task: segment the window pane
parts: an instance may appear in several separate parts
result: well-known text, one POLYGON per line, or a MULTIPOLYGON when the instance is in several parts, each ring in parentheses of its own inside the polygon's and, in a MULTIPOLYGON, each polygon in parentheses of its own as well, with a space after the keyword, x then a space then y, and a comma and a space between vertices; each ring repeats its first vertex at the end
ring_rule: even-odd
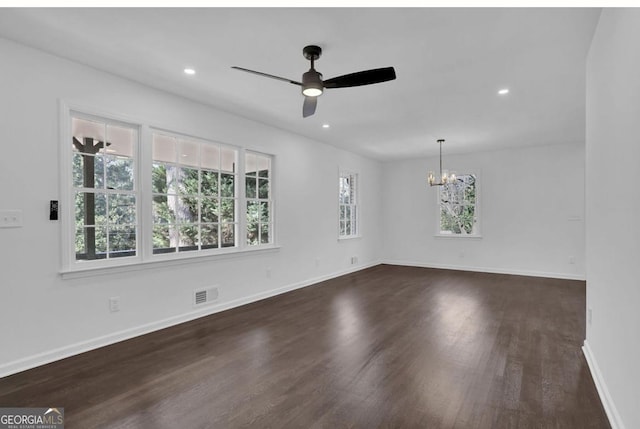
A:
POLYGON ((220 179, 220 195, 223 197, 235 197, 235 176, 231 174, 226 174, 222 173, 220 179))
POLYGON ((269 181, 266 179, 259 179, 259 198, 264 199, 268 199, 269 197, 269 181))
POLYGON ((202 170, 201 173, 201 191, 202 195, 214 196, 218 195, 218 171, 202 170))
MULTIPOLYGON (((76 251, 76 260, 84 259, 88 259, 86 246, 87 240, 87 235, 86 228, 82 227, 76 229, 76 235, 75 239, 76 251)), ((95 228, 91 227, 91 242, 95 244, 95 228)))
POLYGON ((101 122, 82 119, 73 117, 71 121, 72 123, 72 138, 73 150, 83 153, 89 153, 94 154, 99 150, 98 146, 99 142, 104 142, 106 134, 105 123, 101 122))
POLYGON ((106 195, 101 194, 78 192, 75 197, 75 221, 77 226, 88 225, 104 225, 106 222, 106 195))
POLYGON ((343 204, 349 204, 350 202, 350 192, 349 179, 345 177, 340 177, 339 184, 340 184, 339 195, 339 202, 343 204))
POLYGON ((202 198, 201 215, 201 222, 206 223, 218 223, 218 198, 202 198))
POLYGON ((249 198, 257 198, 256 189, 256 179, 253 177, 248 177, 244 180, 246 180, 246 197, 249 198))
POLYGON ((134 163, 133 159, 124 157, 116 157, 109 156, 105 157, 107 172, 107 186, 109 189, 132 190, 134 189, 134 163))
POLYGON ((173 163, 177 163, 177 153, 176 140, 175 138, 158 134, 153 134, 153 143, 152 147, 153 155, 153 160, 157 161, 173 163))
POLYGON ((194 223, 198 221, 198 197, 178 197, 178 200, 176 216, 179 223, 194 223))
POLYGON ((176 167, 164 164, 155 164, 154 162, 152 169, 152 191, 155 193, 177 193, 176 181, 177 171, 176 167))
POLYGON ((266 223, 270 222, 269 221, 270 216, 269 207, 269 203, 267 202, 261 202, 260 205, 261 205, 260 214, 260 221, 266 223))
POLYGON ((268 157, 261 156, 257 156, 257 165, 258 173, 259 177, 268 178, 270 177, 270 158, 268 157))
POLYGON ((190 225, 183 225, 179 227, 179 251, 185 251, 198 250, 198 226, 192 224, 190 225))
POLYGON ((136 203, 135 196, 126 194, 112 194, 108 196, 109 210, 109 223, 113 225, 131 225, 136 223, 136 203))
POLYGON ((175 248, 171 244, 171 231, 169 226, 163 225, 156 225, 153 229, 153 254, 162 253, 166 253, 175 252, 175 248))
POLYGON ((109 258, 115 257, 135 256, 136 242, 136 236, 135 227, 112 227, 109 231, 109 258))
POLYGON ((199 191, 199 171, 196 169, 184 167, 178 167, 179 187, 179 193, 187 195, 198 195, 199 191))
POLYGON ((89 156, 85 157, 85 177, 89 178, 89 182, 84 186, 86 187, 100 189, 104 189, 104 157, 99 154, 94 157, 89 156), (91 174, 90 173, 91 168, 95 169, 94 170, 94 180, 93 185, 90 181, 91 174), (91 166, 91 162, 92 158, 94 163, 93 167, 91 166))
POLYGON ((346 234, 345 220, 341 220, 340 223, 340 234, 341 236, 346 234))
POLYGON ((345 222, 345 235, 352 235, 351 226, 351 220, 348 218, 345 222))
POLYGON ((107 125, 106 129, 107 133, 107 146, 104 151, 108 154, 118 155, 130 158, 134 156, 134 150, 137 137, 137 130, 115 125, 107 125))
POLYGON ((229 172, 233 173, 236 171, 235 166, 236 151, 232 149, 221 147, 221 171, 229 172))
POLYGON ((90 226, 86 227, 76 228, 75 246, 76 254, 76 260, 87 260, 102 259, 106 258, 106 227, 97 227, 90 226))
POLYGON ((107 235, 105 227, 98 227, 88 226, 86 227, 76 228, 76 237, 75 241, 76 249, 76 260, 85 260, 102 259, 106 258, 107 248, 107 235))
POLYGON ((83 155, 76 153, 73 160, 73 183, 75 187, 96 188, 104 188, 104 159, 102 155, 95 156, 87 155, 83 155))
POLYGON ((463 235, 476 233, 476 175, 462 174, 457 176, 457 180, 453 183, 443 186, 439 189, 440 201, 440 233, 455 234, 459 234, 463 235))
POLYGON ((248 201, 247 204, 247 222, 249 223, 254 222, 258 222, 259 216, 260 206, 258 202, 252 201, 248 201))
POLYGON ((246 153, 245 158, 245 175, 254 177, 256 176, 257 166, 256 155, 251 153, 246 153))
POLYGON ((72 182, 74 187, 84 187, 84 156, 77 152, 73 153, 72 168, 72 182))
POLYGON ((235 199, 226 199, 222 198, 220 204, 220 215, 223 222, 235 222, 235 199))
POLYGON ((340 211, 339 218, 340 220, 344 220, 346 215, 345 212, 345 207, 344 205, 340 205, 340 211))
POLYGON ((179 145, 180 155, 179 162, 180 164, 195 167, 199 167, 199 144, 194 142, 183 140, 179 140, 179 145))
POLYGON ((247 244, 250 245, 254 245, 258 244, 258 233, 259 225, 257 221, 256 219, 256 221, 248 222, 247 225, 247 244))
POLYGON ((267 244, 271 241, 269 241, 270 229, 270 225, 268 224, 262 224, 260 227, 260 243, 263 244, 267 244))
POLYGON ((235 224, 222 224, 222 247, 231 247, 235 246, 235 224))
POLYGON ((206 144, 202 143, 201 146, 201 158, 200 156, 201 167, 204 168, 214 170, 220 170, 220 150, 218 146, 211 144, 206 144))
POLYGON ((203 249, 210 248, 217 248, 219 243, 218 242, 218 224, 206 224, 201 226, 201 244, 203 249))
POLYGON ((175 215, 174 211, 171 207, 175 207, 176 198, 175 196, 157 195, 153 197, 153 220, 155 224, 162 223, 175 223, 175 215))

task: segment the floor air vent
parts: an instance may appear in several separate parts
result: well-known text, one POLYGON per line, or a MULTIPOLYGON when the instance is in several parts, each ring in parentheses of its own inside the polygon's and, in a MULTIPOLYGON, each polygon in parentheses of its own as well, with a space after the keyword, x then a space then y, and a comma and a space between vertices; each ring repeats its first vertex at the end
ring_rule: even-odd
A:
POLYGON ((194 291, 194 306, 204 305, 213 301, 217 300, 218 296, 218 287, 213 287, 211 288, 203 289, 199 289, 194 291))

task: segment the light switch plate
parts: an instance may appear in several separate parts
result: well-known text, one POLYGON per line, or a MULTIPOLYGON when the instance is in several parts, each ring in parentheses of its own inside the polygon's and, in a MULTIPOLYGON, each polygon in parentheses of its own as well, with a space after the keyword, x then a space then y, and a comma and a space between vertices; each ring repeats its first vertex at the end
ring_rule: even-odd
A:
POLYGON ((23 226, 23 214, 22 210, 0 210, 0 228, 17 228, 23 226))

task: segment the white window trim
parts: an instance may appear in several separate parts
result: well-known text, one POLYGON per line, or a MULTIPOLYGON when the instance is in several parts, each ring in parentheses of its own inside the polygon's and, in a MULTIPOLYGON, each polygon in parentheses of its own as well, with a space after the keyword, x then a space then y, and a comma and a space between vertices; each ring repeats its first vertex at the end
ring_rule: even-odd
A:
MULTIPOLYGON (((191 251, 153 254, 152 232, 147 234, 147 241, 144 243, 146 252, 146 259, 159 260, 186 259, 193 257, 212 255, 217 255, 229 253, 235 250, 243 250, 244 241, 239 240, 240 234, 246 226, 241 223, 244 219, 240 214, 242 202, 244 197, 244 188, 239 184, 244 175, 244 156, 245 150, 241 147, 173 131, 151 126, 147 128, 149 132, 148 139, 149 144, 143 144, 148 151, 145 155, 149 157, 144 159, 151 162, 145 162, 143 167, 146 171, 144 176, 145 184, 151 183, 152 177, 152 167, 153 163, 152 152, 152 142, 154 133, 174 138, 187 140, 196 142, 199 144, 203 143, 227 147, 236 151, 235 174, 236 178, 235 213, 240 217, 237 222, 234 222, 237 226, 234 232, 237 239, 236 246, 224 248, 223 247, 191 251)), ((153 197, 153 190, 149 189, 148 191, 143 193, 145 213, 145 219, 152 219, 153 215, 152 201, 153 197)))
POLYGON ((343 168, 339 168, 338 173, 338 195, 337 218, 338 219, 337 224, 338 241, 345 241, 362 238, 360 221, 361 215, 360 195, 361 191, 360 190, 361 174, 352 169, 343 168), (356 219, 356 233, 349 235, 340 235, 340 202, 339 198, 340 192, 340 178, 346 175, 350 175, 355 176, 356 187, 355 200, 356 214, 355 221, 356 219))
POLYGON ((111 124, 118 124, 137 129, 138 133, 138 139, 135 156, 136 167, 136 173, 134 177, 136 193, 136 241, 137 245, 136 256, 95 261, 85 261, 81 263, 83 269, 93 269, 115 267, 125 264, 138 263, 142 261, 141 243, 143 242, 143 232, 141 228, 140 220, 142 185, 140 170, 141 161, 142 127, 139 122, 124 116, 101 111, 96 109, 60 101, 60 142, 59 173, 61 232, 61 247, 62 271, 72 271, 80 265, 76 262, 74 249, 70 244, 75 242, 75 206, 72 188, 72 175, 71 122, 71 116, 105 121, 111 124))
POLYGON ((482 239, 482 229, 481 220, 482 214, 481 205, 482 199, 481 190, 482 188, 481 173, 479 169, 470 169, 470 170, 462 172, 463 175, 474 175, 476 178, 476 194, 475 215, 476 233, 472 234, 444 234, 440 232, 440 186, 435 194, 435 232, 434 237, 440 239, 460 239, 475 240, 482 239))
POLYGON ((244 158, 247 151, 270 156, 272 161, 272 176, 274 176, 275 155, 270 154, 176 131, 149 124, 142 120, 84 105, 59 99, 59 174, 61 234, 60 238, 61 258, 59 272, 64 279, 123 272, 147 268, 159 263, 163 266, 172 265, 181 265, 195 262, 242 256, 254 252, 263 252, 282 248, 277 243, 275 214, 275 177, 270 178, 271 194, 271 212, 272 220, 271 243, 251 246, 246 244, 246 200, 244 178, 244 158), (153 254, 152 243, 152 195, 150 187, 152 171, 152 132, 167 133, 234 148, 238 151, 237 166, 237 212, 238 220, 237 243, 236 247, 200 250, 195 252, 153 254), (136 256, 95 261, 87 261, 77 262, 72 244, 75 236, 75 208, 71 182, 72 184, 71 143, 71 119, 73 115, 105 121, 137 128, 138 132, 138 142, 136 156, 136 173, 135 177, 137 214, 136 223, 137 243, 136 256))

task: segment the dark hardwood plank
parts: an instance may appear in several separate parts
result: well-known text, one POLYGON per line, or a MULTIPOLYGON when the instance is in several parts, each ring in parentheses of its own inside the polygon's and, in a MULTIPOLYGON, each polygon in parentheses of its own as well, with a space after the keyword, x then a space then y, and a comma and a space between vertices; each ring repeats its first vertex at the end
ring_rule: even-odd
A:
POLYGON ((366 270, 133 339, 0 379, 0 406, 64 406, 67 428, 242 428, 371 428, 378 427, 429 428, 609 428, 608 423, 580 348, 584 337, 585 282, 381 265, 366 270))

